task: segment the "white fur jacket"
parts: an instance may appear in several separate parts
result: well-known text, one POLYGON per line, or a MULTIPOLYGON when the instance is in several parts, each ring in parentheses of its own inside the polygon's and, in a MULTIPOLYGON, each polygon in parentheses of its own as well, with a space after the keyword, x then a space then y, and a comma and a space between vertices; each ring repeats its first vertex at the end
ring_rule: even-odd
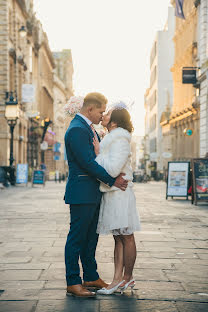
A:
MULTIPOLYGON (((100 152, 96 158, 97 163, 104 167, 108 174, 113 177, 117 177, 121 172, 125 174, 124 178, 131 182, 127 183, 131 188, 132 184, 133 177, 131 165, 131 134, 126 130, 122 128, 116 128, 104 137, 100 144, 100 152)), ((105 192, 117 190, 119 189, 115 187, 109 187, 101 182, 100 188, 101 192, 105 192)))

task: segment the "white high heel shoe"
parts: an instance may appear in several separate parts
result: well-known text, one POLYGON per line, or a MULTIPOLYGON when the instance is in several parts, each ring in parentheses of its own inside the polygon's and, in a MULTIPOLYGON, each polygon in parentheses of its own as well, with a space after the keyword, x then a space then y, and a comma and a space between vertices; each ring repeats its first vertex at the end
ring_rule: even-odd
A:
POLYGON ((104 288, 101 289, 97 291, 98 294, 109 295, 113 294, 117 289, 118 291, 118 289, 123 282, 125 282, 125 280, 123 280, 114 287, 110 289, 104 288))
POLYGON ((123 294, 125 290, 129 287, 131 288, 131 292, 133 295, 134 291, 134 288, 136 284, 135 285, 135 281, 136 280, 132 279, 130 281, 126 283, 123 287, 120 287, 121 293, 122 294, 123 294))

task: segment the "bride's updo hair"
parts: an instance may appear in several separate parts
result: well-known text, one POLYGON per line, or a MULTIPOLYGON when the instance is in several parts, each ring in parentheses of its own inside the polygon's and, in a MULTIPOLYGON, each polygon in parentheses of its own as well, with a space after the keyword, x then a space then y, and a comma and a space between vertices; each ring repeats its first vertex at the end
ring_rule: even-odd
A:
POLYGON ((116 126, 121 128, 125 129, 131 133, 134 130, 133 125, 131 119, 131 117, 129 113, 126 109, 122 108, 124 109, 114 109, 111 114, 111 118, 110 119, 109 124, 112 122, 118 125, 116 126))

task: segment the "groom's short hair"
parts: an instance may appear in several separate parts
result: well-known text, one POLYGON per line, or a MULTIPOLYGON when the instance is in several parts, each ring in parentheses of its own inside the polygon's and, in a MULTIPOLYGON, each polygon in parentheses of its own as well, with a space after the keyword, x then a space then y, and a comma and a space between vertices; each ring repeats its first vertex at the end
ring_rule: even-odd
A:
POLYGON ((92 92, 92 93, 87 94, 84 99, 84 101, 83 108, 89 106, 91 104, 92 104, 99 108, 104 104, 107 104, 108 101, 105 96, 100 93, 96 92, 92 92))

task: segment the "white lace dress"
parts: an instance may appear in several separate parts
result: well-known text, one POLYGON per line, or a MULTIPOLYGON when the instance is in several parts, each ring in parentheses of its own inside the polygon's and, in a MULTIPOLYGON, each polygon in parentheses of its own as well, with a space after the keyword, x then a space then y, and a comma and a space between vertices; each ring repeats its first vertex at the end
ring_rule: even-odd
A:
POLYGON ((100 144, 100 152, 96 159, 97 162, 113 177, 117 177, 122 172, 126 174, 124 178, 129 181, 128 186, 125 192, 115 187, 109 187, 102 182, 99 189, 104 193, 102 197, 99 218, 97 229, 97 233, 102 234, 107 234, 111 233, 114 235, 129 235, 136 231, 140 230, 140 222, 138 212, 136 206, 136 201, 133 189, 133 178, 131 164, 131 149, 130 145, 131 141, 131 134, 126 130, 122 128, 116 128, 104 137, 100 144))

